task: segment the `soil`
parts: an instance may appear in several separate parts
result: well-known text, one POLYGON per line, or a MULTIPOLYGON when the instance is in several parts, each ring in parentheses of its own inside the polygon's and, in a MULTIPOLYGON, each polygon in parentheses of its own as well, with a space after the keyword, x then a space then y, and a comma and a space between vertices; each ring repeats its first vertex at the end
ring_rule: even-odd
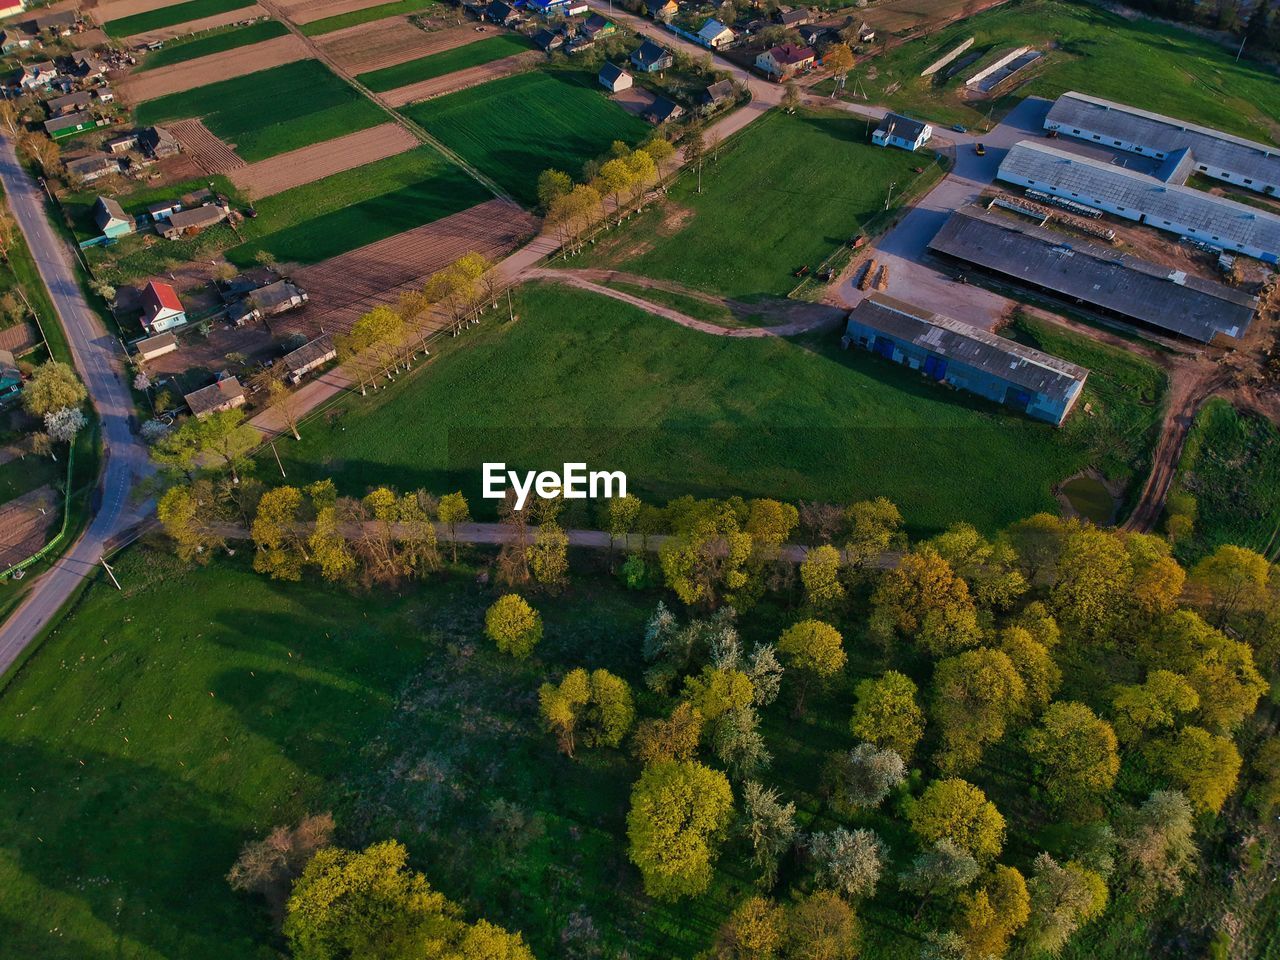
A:
POLYGON ((317 46, 343 68, 354 74, 372 71, 459 47, 493 35, 498 29, 491 26, 482 32, 471 26, 454 27, 427 32, 414 25, 408 17, 400 16, 351 27, 316 38, 317 46))
POLYGON ((447 75, 392 90, 380 95, 380 99, 389 107, 398 107, 452 93, 521 71, 544 59, 540 51, 529 51, 474 67, 454 72, 447 75))
POLYGON ((133 104, 305 59, 311 56, 307 47, 293 35, 285 35, 247 46, 132 75, 117 85, 117 90, 123 99, 133 104))
POLYGON ((199 119, 188 119, 169 124, 167 128, 179 142, 183 149, 205 174, 222 174, 246 166, 245 161, 238 156, 231 147, 207 129, 199 119))
POLYGON ((171 26, 143 32, 124 38, 126 45, 136 45, 166 40, 233 24, 248 23, 267 15, 262 7, 256 5, 233 10, 171 26))
POLYGON ((259 199, 415 148, 420 144, 415 137, 397 123, 389 122, 378 126, 285 153, 243 167, 231 173, 231 180, 255 198, 259 199))
POLYGON ((60 519, 58 496, 51 486, 45 485, 16 498, 0 506, 0 569, 4 569, 29 557, 45 544, 52 525, 60 519))
POLYGON ((334 16, 361 10, 384 3, 387 0, 284 0, 277 5, 283 14, 296 24, 304 24, 334 16))

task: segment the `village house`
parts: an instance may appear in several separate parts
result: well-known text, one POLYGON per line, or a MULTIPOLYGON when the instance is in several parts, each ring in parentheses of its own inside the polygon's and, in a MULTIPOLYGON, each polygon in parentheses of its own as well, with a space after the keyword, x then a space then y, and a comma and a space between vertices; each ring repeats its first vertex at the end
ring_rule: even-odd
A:
POLYGON ((68 36, 73 33, 79 21, 78 14, 73 10, 68 10, 35 17, 23 25, 34 34, 39 34, 47 32, 60 36, 68 36))
POLYGON ((121 169, 119 157, 101 153, 66 161, 65 166, 68 173, 72 178, 85 183, 89 183, 110 175, 119 173, 121 169))
POLYGON ((652 19, 665 22, 675 16, 679 9, 678 4, 673 0, 646 0, 646 10, 652 19))
POLYGON ((606 62, 601 68, 598 77, 599 83, 612 93, 614 93, 633 87, 633 79, 631 75, 613 63, 606 62))
POLYGON ((157 223, 157 228, 166 239, 176 240, 186 235, 193 234, 217 224, 226 219, 229 214, 229 208, 216 204, 208 204, 192 209, 186 209, 173 213, 163 222, 163 226, 157 223))
POLYGON ((735 34, 731 29, 716 19, 709 19, 698 32, 698 40, 710 49, 717 50, 724 48, 732 44, 735 39, 735 34))
POLYGON ((0 350, 0 405, 5 404, 17 397, 20 393, 22 388, 22 376, 13 353, 7 350, 0 350))
POLYGON ((880 147, 892 146, 911 151, 917 150, 931 139, 933 132, 931 125, 893 112, 887 114, 872 134, 872 142, 880 147))
POLYGON ((705 110, 712 110, 734 99, 736 91, 732 80, 721 80, 707 86, 698 96, 698 104, 705 110))
POLYGON ((103 142, 103 147, 111 153, 116 154, 124 154, 139 147, 139 135, 135 132, 131 132, 113 137, 103 142))
POLYGON ((567 13, 570 5, 570 0, 527 0, 527 8, 546 17, 561 16, 567 13))
POLYGON ((593 14, 586 19, 580 31, 594 40, 613 34, 617 29, 615 24, 599 14, 593 14))
POLYGON ((485 10, 485 18, 492 22, 505 26, 513 27, 520 23, 522 18, 519 12, 512 6, 501 0, 493 0, 485 10))
POLYGON ((75 76, 82 79, 95 79, 104 75, 107 70, 106 64, 95 54, 91 52, 79 51, 72 55, 71 62, 71 73, 75 76))
POLYGON ((553 30, 545 28, 536 33, 532 39, 533 43, 541 50, 549 53, 562 47, 565 42, 565 38, 562 33, 557 30, 553 30))
POLYGON ((669 50, 650 40, 645 39, 639 48, 632 53, 630 58, 633 66, 641 72, 654 73, 670 68, 674 61, 673 55, 669 50))
POLYGON ((655 125, 670 121, 675 121, 684 115, 684 109, 678 104, 664 96, 658 95, 643 113, 643 119, 655 125))
POLYGON ((125 213, 119 202, 112 198, 100 196, 96 199, 93 209, 94 222, 102 235, 108 238, 113 239, 134 233, 136 229, 134 218, 125 213))
POLYGON ((0 32, 0 54, 7 55, 16 51, 29 48, 37 41, 24 33, 10 29, 0 32))
POLYGON ((796 46, 792 44, 784 44, 768 49, 757 56, 755 63, 756 67, 768 76, 778 82, 783 82, 812 68, 816 60, 816 53, 810 48, 796 46))
POLYGON ((242 298, 228 305, 227 310, 228 319, 236 326, 242 326, 250 322, 291 311, 305 305, 309 298, 305 291, 288 280, 282 279, 250 291, 242 298))
POLYGON ((22 91, 27 91, 49 87, 59 76, 57 68, 53 61, 48 60, 40 62, 22 65, 12 80, 12 85, 22 91))
POLYGON ((807 8, 790 9, 785 7, 781 7, 775 11, 773 18, 776 23, 784 27, 795 28, 812 23, 814 19, 813 11, 807 8))
POLYGON ((177 337, 172 333, 163 333, 138 341, 135 345, 139 359, 148 361, 176 351, 178 347, 177 337))
POLYGON ((217 382, 188 394, 183 397, 193 415, 200 419, 216 413, 230 410, 242 406, 246 401, 245 391, 235 376, 223 375, 217 382))
POLYGON ((800 27, 797 31, 806 46, 816 48, 820 45, 838 42, 839 37, 838 32, 830 26, 817 24, 807 24, 800 27))
POLYGON ((140 141, 149 154, 158 159, 162 159, 178 155, 180 151, 180 145, 177 140, 165 127, 155 126, 144 131, 140 136, 140 141))
POLYGON ((283 359, 287 379, 293 384, 297 384, 310 372, 337 358, 337 352, 332 338, 326 334, 287 354, 283 359))
POLYGON ((0 18, 12 16, 25 12, 25 0, 0 0, 0 18))
POLYGON ((78 91, 73 93, 47 100, 44 105, 51 117, 59 117, 85 109, 91 104, 94 99, 92 91, 78 91))
POLYGON ((141 323, 145 332, 150 335, 163 332, 186 323, 187 319, 185 310, 173 286, 165 282, 152 280, 147 283, 142 292, 142 310, 141 323))

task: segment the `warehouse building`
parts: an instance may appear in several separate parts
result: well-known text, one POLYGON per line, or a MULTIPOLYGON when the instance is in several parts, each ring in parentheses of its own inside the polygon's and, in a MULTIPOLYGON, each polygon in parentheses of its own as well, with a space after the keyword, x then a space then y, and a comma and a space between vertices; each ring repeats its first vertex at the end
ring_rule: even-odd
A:
POLYGON ((1192 171, 1262 193, 1272 194, 1280 190, 1280 149, 1225 133, 1119 103, 1069 91, 1059 97, 1045 119, 1044 129, 1134 153, 1163 160, 1185 152, 1191 160, 1180 184, 1192 171))
POLYGON ((1079 399, 1089 371, 1083 368, 990 332, 877 293, 862 300, 849 316, 843 345, 856 346, 923 373, 927 377, 1015 409, 1037 419, 1060 425, 1079 399))
POLYGON ((930 243, 932 251, 1064 298, 1097 311, 1203 343, 1231 346, 1244 336, 1257 308, 1257 299, 1230 287, 1118 252, 1114 248, 999 215, 993 211, 971 206, 955 211, 930 243))
POLYGON ((1280 261, 1280 217, 1263 210, 1108 163, 1063 151, 1032 140, 1016 143, 1001 164, 997 175, 1001 180, 1074 201, 1134 221, 1274 264, 1280 261))

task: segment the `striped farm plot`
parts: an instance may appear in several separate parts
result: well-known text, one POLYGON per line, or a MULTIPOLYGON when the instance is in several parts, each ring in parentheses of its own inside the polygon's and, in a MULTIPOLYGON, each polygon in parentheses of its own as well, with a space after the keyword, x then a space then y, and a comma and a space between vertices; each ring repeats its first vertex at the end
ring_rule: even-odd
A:
POLYGON ((495 199, 314 265, 292 271, 292 278, 309 292, 310 303, 299 319, 312 330, 339 333, 349 330, 358 318, 376 306, 395 304, 403 293, 421 288, 430 276, 466 252, 477 252, 496 261, 535 233, 538 220, 515 204, 495 199))
POLYGON ((289 34, 259 43, 132 75, 117 84, 117 89, 124 99, 134 104, 290 63, 311 57, 311 53, 305 44, 294 35, 289 34))
POLYGON ((361 10, 383 4, 387 0, 284 0, 277 5, 282 14, 296 24, 300 25, 338 15, 361 10))
POLYGON ((425 32, 413 24, 406 15, 354 26, 323 35, 315 41, 324 53, 352 75, 369 72, 470 44, 491 34, 477 33, 473 25, 425 32))
POLYGON ((167 128, 179 142, 183 150, 204 173, 212 175, 226 173, 245 166, 245 161, 235 153, 234 149, 207 129, 199 119, 188 119, 168 124, 167 128))
POLYGON ((285 153, 231 171, 230 178, 234 184, 256 198, 263 198, 413 149, 419 145, 418 140, 398 123, 388 123, 285 153))
POLYGON ((166 41, 175 38, 259 19, 267 15, 267 11, 254 3, 250 6, 226 11, 195 20, 169 26, 151 29, 129 35, 123 38, 125 43, 134 46, 166 41))
MULTIPOLYGON (((255 0, 187 0, 177 3, 118 3, 113 0, 92 10, 92 14, 110 37, 117 38, 136 36, 154 31, 179 29, 215 17, 231 15, 237 20, 249 16, 244 10, 255 6, 255 0)), ((185 28, 183 32, 196 32, 185 28)))
POLYGON ((530 69, 545 59, 537 50, 508 57, 404 86, 379 94, 380 99, 390 107, 399 107, 452 94, 530 69))

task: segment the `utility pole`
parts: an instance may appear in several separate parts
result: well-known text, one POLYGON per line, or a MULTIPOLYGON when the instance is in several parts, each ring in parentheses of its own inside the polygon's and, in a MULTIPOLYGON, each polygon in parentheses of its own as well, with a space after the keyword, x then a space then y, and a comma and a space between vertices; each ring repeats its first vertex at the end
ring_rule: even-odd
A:
POLYGON ((1242 39, 1235 58, 1235 62, 1239 63, 1247 38, 1247 34, 1242 35, 1242 39))
POLYGON ((102 565, 114 585, 118 591, 122 592, 122 588, 115 576, 110 566, 104 556, 101 560, 102 565))
POLYGON ((286 474, 279 457, 274 439, 271 443, 271 447, 281 474, 282 478, 286 478, 286 474))
POLYGON ((892 192, 896 185, 896 181, 890 184, 889 187, 888 192, 885 203, 885 208, 886 212, 889 209, 891 200, 892 192))

